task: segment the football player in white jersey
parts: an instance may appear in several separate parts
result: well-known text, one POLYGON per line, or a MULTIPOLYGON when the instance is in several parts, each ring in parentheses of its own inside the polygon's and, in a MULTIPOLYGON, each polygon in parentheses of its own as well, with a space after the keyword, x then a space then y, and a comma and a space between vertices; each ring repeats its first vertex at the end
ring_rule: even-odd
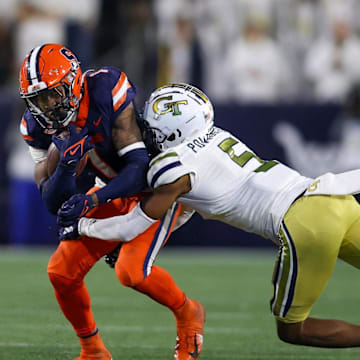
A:
MULTIPOLYGON (((155 147, 159 153, 151 162, 148 173, 148 182, 154 192, 128 214, 103 220, 83 218, 72 226, 61 229, 60 240, 66 240, 69 233, 71 238, 77 233, 106 240, 117 239, 129 241, 163 216, 175 201, 183 204, 197 212, 206 219, 216 219, 246 231, 255 233, 272 240, 279 246, 279 255, 275 266, 273 278, 274 292, 271 302, 271 309, 276 318, 279 339, 290 343, 321 347, 351 347, 360 346, 360 326, 338 320, 318 319, 309 317, 311 309, 323 290, 339 257, 360 270, 360 207, 353 194, 360 193, 360 170, 335 175, 328 173, 316 179, 307 178, 279 162, 262 160, 240 140, 227 131, 214 126, 214 115, 212 106, 206 95, 199 90, 187 84, 170 84, 155 90, 145 105, 144 120, 152 136, 155 147)), ((187 221, 192 211, 183 214, 182 222, 187 221)), ((60 209, 59 216, 63 215, 60 209)))

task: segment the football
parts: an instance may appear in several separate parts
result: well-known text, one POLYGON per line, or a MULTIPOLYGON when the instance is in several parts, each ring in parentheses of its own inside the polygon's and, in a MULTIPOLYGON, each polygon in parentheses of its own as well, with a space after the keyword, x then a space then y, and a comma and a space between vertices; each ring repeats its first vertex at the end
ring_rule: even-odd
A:
MULTIPOLYGON (((60 154, 58 149, 53 142, 51 144, 48 149, 47 156, 47 168, 48 176, 50 177, 55 171, 58 164, 60 158, 60 154)), ((88 156, 86 153, 85 156, 82 158, 77 166, 76 172, 76 176, 79 176, 82 172, 87 164, 88 156)))

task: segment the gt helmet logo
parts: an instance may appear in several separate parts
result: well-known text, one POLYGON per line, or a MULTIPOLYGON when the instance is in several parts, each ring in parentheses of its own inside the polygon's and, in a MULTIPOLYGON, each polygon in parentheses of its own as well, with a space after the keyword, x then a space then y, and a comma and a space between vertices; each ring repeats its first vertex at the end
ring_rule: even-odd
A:
POLYGON ((162 97, 156 100, 153 105, 153 109, 154 113, 162 115, 171 112, 173 116, 180 115, 183 113, 179 110, 179 105, 181 104, 185 105, 189 104, 187 100, 181 100, 172 102, 168 102, 163 104, 159 107, 160 102, 165 101, 171 101, 174 97, 170 95, 171 96, 162 97))

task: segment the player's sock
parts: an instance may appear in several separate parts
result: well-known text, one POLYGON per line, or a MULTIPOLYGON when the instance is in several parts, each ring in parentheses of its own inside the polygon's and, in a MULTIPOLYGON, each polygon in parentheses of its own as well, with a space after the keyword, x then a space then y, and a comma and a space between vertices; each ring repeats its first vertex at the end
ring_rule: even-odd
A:
POLYGON ((60 307, 66 317, 72 325, 79 337, 85 337, 92 334, 96 328, 96 324, 92 313, 90 297, 84 282, 82 281, 75 281, 53 273, 49 273, 49 277, 54 287, 56 297, 60 307))
POLYGON ((179 308, 184 304, 186 297, 184 293, 177 285, 170 274, 163 269, 157 266, 153 266, 150 275, 148 276, 142 281, 135 286, 134 289, 147 295, 154 300, 163 305, 174 311, 179 308))
POLYGON ((110 352, 106 348, 103 342, 97 329, 96 328, 90 336, 83 337, 79 337, 81 347, 81 351, 80 356, 74 360, 88 360, 92 359, 97 360, 111 360, 112 358, 110 352))

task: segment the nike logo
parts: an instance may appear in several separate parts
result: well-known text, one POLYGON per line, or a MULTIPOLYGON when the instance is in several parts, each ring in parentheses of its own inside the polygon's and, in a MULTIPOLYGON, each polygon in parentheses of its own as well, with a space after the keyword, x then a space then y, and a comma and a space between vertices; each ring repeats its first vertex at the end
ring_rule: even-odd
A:
POLYGON ((73 156, 78 150, 81 146, 80 143, 78 146, 71 150, 70 151, 70 155, 72 155, 73 156))
POLYGON ((89 211, 90 208, 89 207, 87 204, 88 202, 88 200, 85 200, 83 208, 81 213, 78 219, 80 218, 89 211))
POLYGON ((84 144, 87 137, 86 135, 85 137, 81 139, 75 143, 65 150, 63 156, 65 157, 67 153, 68 151, 72 157, 80 148, 80 153, 82 156, 83 152, 84 144))
POLYGON ((98 119, 95 121, 93 121, 93 125, 97 127, 100 123, 102 119, 102 115, 100 115, 98 119))
POLYGON ((194 340, 194 344, 195 348, 193 352, 189 352, 189 354, 192 358, 197 359, 198 355, 199 355, 199 351, 197 341, 197 334, 195 334, 194 340))

